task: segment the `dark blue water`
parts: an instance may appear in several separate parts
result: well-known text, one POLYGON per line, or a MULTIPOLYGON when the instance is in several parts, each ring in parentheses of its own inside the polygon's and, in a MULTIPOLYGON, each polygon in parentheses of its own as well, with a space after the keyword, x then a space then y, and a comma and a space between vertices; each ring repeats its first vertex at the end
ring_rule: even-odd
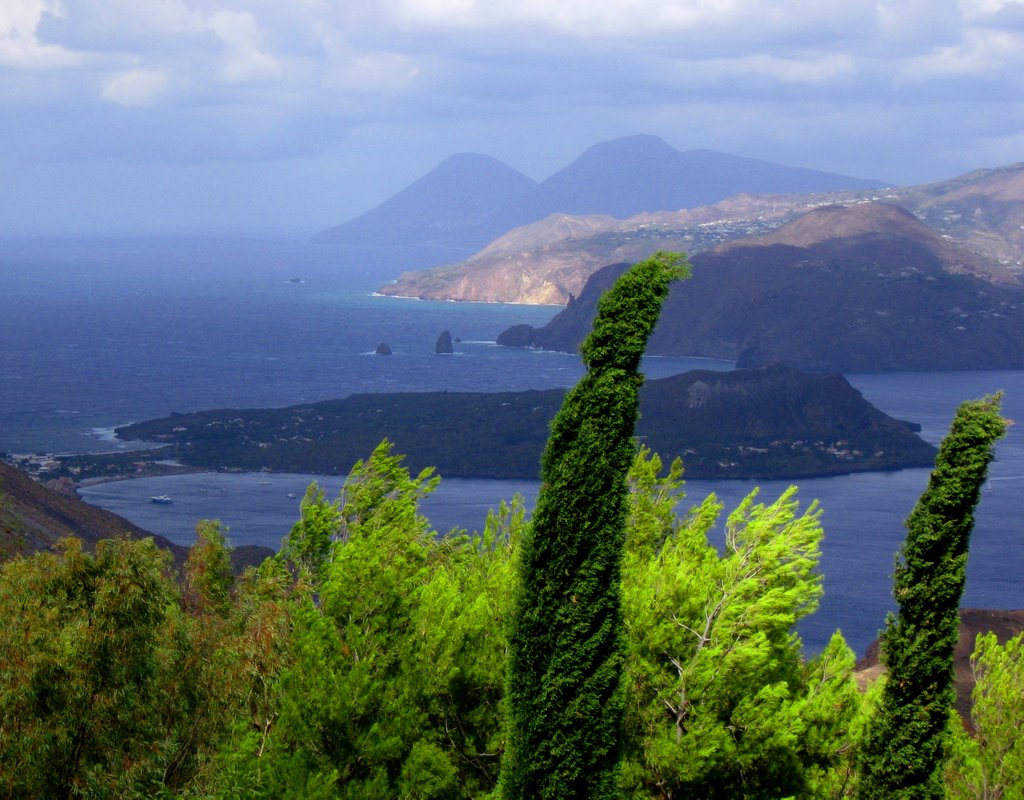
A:
MULTIPOLYGON (((129 240, 124 242, 78 241, 0 242, 0 452, 111 450, 109 427, 177 412, 226 407, 274 407, 341 397, 357 392, 449 390, 512 390, 572 385, 581 373, 577 357, 495 347, 495 335, 516 321, 543 324, 558 310, 552 307, 425 302, 378 297, 371 292, 403 269, 419 266, 438 254, 344 250, 288 240, 250 241, 129 240), (435 340, 445 328, 462 340, 452 358, 434 356, 435 340), (395 352, 390 358, 372 355, 382 340, 395 352)), ((700 361, 651 359, 651 375, 667 375, 700 361)))
MULTIPOLYGON (((125 422, 214 407, 274 407, 369 391, 510 390, 572 385, 581 373, 574 356, 496 348, 492 340, 513 322, 543 323, 557 311, 553 308, 409 301, 374 297, 372 291, 402 270, 459 258, 460 253, 343 250, 291 240, 167 240, 107 241, 0 241, 0 452, 102 451, 125 446, 111 441, 109 429, 125 422), (436 357, 433 343, 444 328, 462 340, 454 357, 436 357), (388 341, 396 355, 381 358, 370 354, 380 341, 388 341)), ((801 629, 810 650, 819 649, 837 626, 861 652, 890 609, 889 580, 894 554, 904 536, 902 522, 927 481, 926 469, 799 481, 803 500, 819 499, 824 509, 826 597, 819 612, 801 629)), ((203 474, 105 484, 86 489, 86 498, 186 545, 199 518, 222 518, 234 542, 277 546, 296 518, 299 499, 312 476, 203 474), (150 495, 171 494, 173 506, 152 505, 150 495)), ((1024 540, 1019 522, 1024 481, 1024 429, 1017 425, 1002 443, 977 517, 965 605, 1024 608, 1024 540)), ((1004 388, 1006 416, 1024 420, 1024 371, 848 376, 871 401, 892 415, 922 423, 925 439, 939 441, 959 401, 1004 388)), ((438 530, 481 527, 488 508, 520 491, 532 501, 538 488, 534 482, 446 480, 423 509, 438 530)), ((694 503, 713 490, 732 507, 754 483, 691 481, 686 490, 694 503)), ((644 367, 655 378, 700 366, 726 368, 723 363, 684 359, 649 359, 644 367)), ((788 483, 762 482, 762 498, 773 500, 788 483)), ((341 485, 338 477, 323 480, 332 496, 341 485)))

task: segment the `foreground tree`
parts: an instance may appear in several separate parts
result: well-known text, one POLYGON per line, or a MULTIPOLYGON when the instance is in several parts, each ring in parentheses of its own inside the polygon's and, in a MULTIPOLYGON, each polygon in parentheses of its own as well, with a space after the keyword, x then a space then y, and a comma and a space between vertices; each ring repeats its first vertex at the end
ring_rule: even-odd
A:
POLYGON ((620 682, 625 653, 620 604, 620 570, 626 525, 626 475, 635 452, 633 437, 643 376, 637 368, 672 282, 689 275, 689 266, 682 255, 658 253, 628 270, 600 300, 593 330, 579 349, 588 372, 567 397, 554 421, 541 466, 542 487, 530 530, 523 541, 516 598, 510 631, 507 673, 508 742, 501 769, 501 793, 507 798, 615 797, 624 694, 620 682))
POLYGON ((292 581, 288 651, 284 666, 269 679, 267 710, 238 727, 216 758, 210 773, 211 793, 218 796, 379 799, 480 798, 493 789, 497 780, 505 642, 503 621, 508 614, 513 552, 526 516, 521 499, 490 517, 483 535, 474 538, 455 532, 441 539, 419 512, 419 503, 438 484, 430 469, 412 476, 385 440, 366 461, 355 465, 338 501, 329 501, 315 485, 303 501, 300 518, 279 556, 262 567, 278 569, 292 581))
POLYGON ((1008 800, 1024 796, 1024 741, 1020 734, 1024 724, 1024 634, 1020 634, 1001 645, 994 633, 979 635, 971 662, 976 683, 972 697, 971 720, 974 737, 962 732, 957 735, 947 775, 949 797, 958 800, 1008 800))
POLYGON ((169 557, 149 539, 138 541, 120 538, 100 541, 94 556, 84 551, 79 540, 61 539, 56 553, 13 559, 0 569, 0 713, 0 796, 13 797, 127 796, 134 790, 143 795, 154 793, 162 783, 164 738, 160 713, 160 688, 163 683, 161 644, 163 624, 176 588, 168 576, 169 557))
POLYGON ((708 538, 716 526, 722 509, 713 494, 682 519, 676 517, 682 482, 678 459, 663 478, 660 459, 640 453, 630 473, 631 511, 623 573, 623 605, 629 649, 628 663, 627 754, 621 784, 625 798, 714 798, 843 797, 852 767, 851 756, 862 705, 852 676, 855 657, 838 633, 818 657, 805 663, 794 623, 814 610, 822 591, 818 566, 822 533, 816 504, 801 513, 792 486, 770 505, 757 504, 752 493, 727 517, 723 553, 708 538))
POLYGON ((947 726, 955 698, 953 683, 953 654, 959 631, 958 608, 963 589, 973 515, 997 440, 1004 434, 1008 422, 1001 417, 999 396, 963 403, 957 410, 950 431, 941 444, 928 485, 906 522, 908 532, 894 577, 894 594, 899 604, 898 616, 890 617, 881 638, 881 652, 888 671, 879 710, 871 722, 859 764, 859 798, 944 798, 943 772, 949 735, 947 726))

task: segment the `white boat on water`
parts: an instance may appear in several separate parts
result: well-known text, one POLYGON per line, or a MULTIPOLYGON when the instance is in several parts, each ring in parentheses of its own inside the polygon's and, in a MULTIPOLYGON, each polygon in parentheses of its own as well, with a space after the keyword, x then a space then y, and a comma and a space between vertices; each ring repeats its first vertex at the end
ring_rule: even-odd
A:
POLYGON ((150 498, 151 502, 158 504, 171 504, 173 501, 171 497, 165 494, 166 495, 151 496, 150 498))

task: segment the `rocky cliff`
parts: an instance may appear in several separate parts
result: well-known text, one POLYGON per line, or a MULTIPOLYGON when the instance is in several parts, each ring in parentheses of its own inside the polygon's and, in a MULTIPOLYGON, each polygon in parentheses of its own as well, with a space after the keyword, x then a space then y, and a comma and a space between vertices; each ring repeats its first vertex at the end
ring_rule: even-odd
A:
POLYGON ((908 210, 941 235, 951 238, 976 256, 968 266, 974 275, 1000 285, 1020 285, 1024 267, 1024 163, 993 170, 983 170, 936 184, 871 191, 848 191, 799 195, 739 195, 708 206, 640 214, 621 220, 606 215, 576 216, 561 213, 505 233, 464 262, 405 274, 381 292, 427 298, 498 302, 565 303, 570 295, 579 295, 588 277, 606 264, 641 260, 657 249, 682 250, 692 255, 728 241, 764 234, 813 209, 836 204, 852 205, 880 199, 908 210))
MULTIPOLYGON (((944 239, 905 210, 885 203, 818 208, 765 236, 733 242, 693 256, 694 278, 674 287, 648 346, 650 354, 704 356, 737 360, 738 366, 761 366, 778 362, 813 371, 861 372, 960 369, 1019 369, 1024 367, 1024 292, 1016 286, 999 285, 978 276, 987 260, 944 239)), ((578 298, 542 329, 519 326, 500 335, 498 343, 573 351, 588 330, 598 296, 625 266, 613 265, 596 272, 578 298)))

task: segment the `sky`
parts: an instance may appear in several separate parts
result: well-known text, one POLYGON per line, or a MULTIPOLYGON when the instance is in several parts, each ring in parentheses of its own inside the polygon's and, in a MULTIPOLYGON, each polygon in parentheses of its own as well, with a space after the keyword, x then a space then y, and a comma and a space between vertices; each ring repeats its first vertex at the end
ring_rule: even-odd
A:
POLYGON ((636 133, 656 134, 678 150, 700 148, 909 185, 1024 160, 1024 0, 0 0, 0 235, 283 231, 311 232, 346 221, 385 200, 456 152, 486 153, 541 181, 596 143, 636 133))

